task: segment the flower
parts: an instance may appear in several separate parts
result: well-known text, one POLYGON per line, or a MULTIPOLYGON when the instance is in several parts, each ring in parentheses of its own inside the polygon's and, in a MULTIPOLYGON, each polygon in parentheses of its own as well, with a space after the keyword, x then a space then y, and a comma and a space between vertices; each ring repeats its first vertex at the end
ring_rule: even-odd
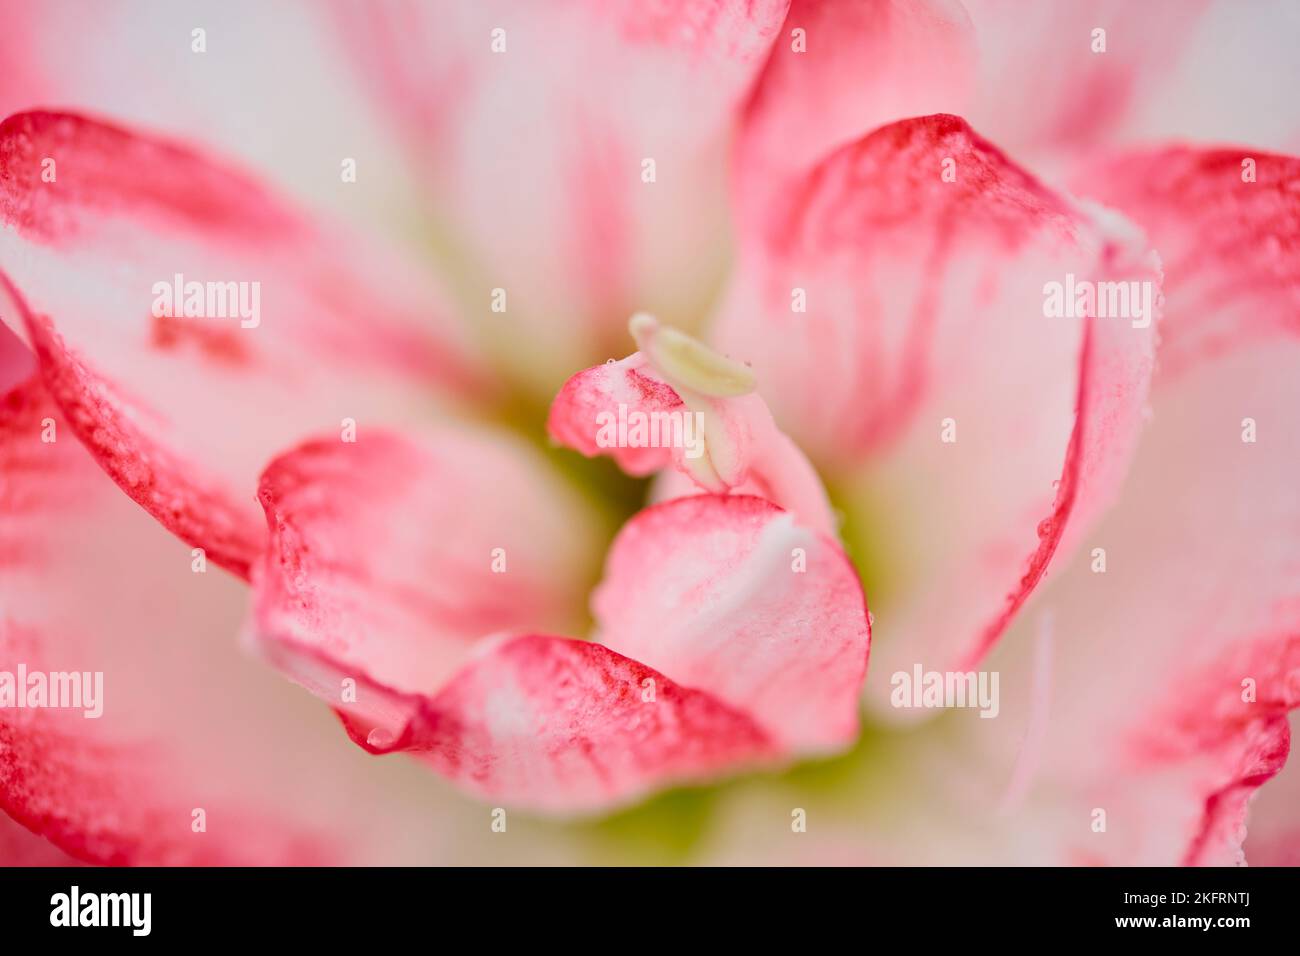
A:
MULTIPOLYGON (((87 56, 42 78, 43 10, 10 10, 17 112, 0 125, 0 262, 6 301, 0 338, 4 662, 105 675, 105 716, 0 709, 0 804, 14 821, 80 861, 122 863, 398 861, 474 858, 503 811, 518 860, 637 856, 606 824, 534 819, 611 811, 667 785, 763 772, 624 813, 624 828, 653 836, 660 810, 678 800, 709 822, 685 859, 886 862, 1202 863, 1238 859, 1249 797, 1283 766, 1300 685, 1294 493, 1298 162, 1292 130, 1207 108, 1169 130, 1147 121, 1190 88, 1180 65, 1220 7, 1150 33, 1159 4, 1095 13, 1045 3, 1034 24, 998 4, 681 0, 662 5, 339 5, 326 25, 287 7, 274 32, 235 7, 205 29, 170 11, 154 17, 175 46, 176 111, 87 56), (959 682, 978 669, 1001 699, 934 718, 899 682, 959 682), (199 145, 141 130, 142 120, 295 172, 315 212, 199 145), (631 413, 700 427, 698 446, 611 442, 601 428, 631 413), (295 108, 198 107, 230 76, 230 43, 247 56, 239 81, 295 108), (355 59, 378 110, 311 51, 330 29, 355 59), (1212 121, 1256 147, 1133 144, 1212 121), (789 822, 794 807, 814 821, 793 848, 749 837, 789 822), (355 748, 272 668, 330 704, 355 748), (395 122, 409 166, 382 158, 383 118, 395 122), (1032 59, 1042 80, 1024 104, 1017 73, 1032 59), (1073 309, 1050 310, 1047 290, 1083 290, 1073 309), (401 750, 437 770, 366 757, 401 750), (857 706, 871 631, 863 732, 857 706), (77 108, 31 110, 52 96, 77 108)), ((1276 808, 1263 826, 1260 859, 1286 859, 1295 822, 1276 808)), ((7 851, 47 861, 49 848, 6 830, 7 851)))

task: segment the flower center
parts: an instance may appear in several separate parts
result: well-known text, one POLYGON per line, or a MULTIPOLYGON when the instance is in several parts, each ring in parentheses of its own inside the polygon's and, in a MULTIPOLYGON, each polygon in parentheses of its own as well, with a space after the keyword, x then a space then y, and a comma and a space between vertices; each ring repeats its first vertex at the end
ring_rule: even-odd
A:
POLYGON ((660 323, 648 313, 637 313, 629 320, 629 332, 652 367, 677 393, 688 410, 697 415, 702 426, 703 454, 686 458, 680 463, 700 486, 713 493, 726 493, 745 471, 746 449, 725 425, 723 400, 741 398, 753 392, 757 385, 754 373, 748 366, 721 355, 690 335, 660 323))

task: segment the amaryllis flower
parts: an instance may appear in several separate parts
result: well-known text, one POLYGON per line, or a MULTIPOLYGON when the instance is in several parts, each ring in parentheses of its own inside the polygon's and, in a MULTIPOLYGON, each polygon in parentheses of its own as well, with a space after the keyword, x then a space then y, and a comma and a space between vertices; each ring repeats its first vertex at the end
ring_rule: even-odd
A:
POLYGON ((1278 85, 1268 22, 1216 48, 1223 6, 1016 4, 864 0, 393 4, 277 6, 6 5, 0 136, 0 502, 0 681, 0 807, 0 847, 13 861, 123 863, 525 862, 1200 863, 1294 860, 1299 820, 1287 799, 1288 714, 1300 701, 1300 517, 1296 500, 1300 279, 1300 134, 1263 101, 1221 103, 1236 69, 1278 85))

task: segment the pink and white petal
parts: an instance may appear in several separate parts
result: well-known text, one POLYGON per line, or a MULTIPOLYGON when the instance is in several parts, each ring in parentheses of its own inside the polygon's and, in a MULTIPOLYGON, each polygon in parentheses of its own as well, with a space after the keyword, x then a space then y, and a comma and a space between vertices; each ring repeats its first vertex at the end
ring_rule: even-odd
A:
POLYGON ((1300 327, 1300 230, 1293 213, 1300 172, 1295 159, 1248 147, 1197 148, 1174 146, 1129 152, 1079 172, 1075 188, 1133 217, 1146 229, 1159 249, 1167 275, 1180 277, 1167 291, 1167 310, 1182 317, 1162 331, 1159 358, 1162 373, 1170 377, 1216 354, 1230 352, 1245 338, 1265 342, 1294 335, 1300 327), (1189 218, 1185 205, 1195 205, 1198 216, 1189 218))
POLYGON ((0 0, 0 20, 6 27, 0 43, 5 82, 0 89, 0 118, 15 112, 52 106, 94 113, 196 141, 217 144, 285 192, 354 221, 391 224, 403 211, 409 220, 410 182, 403 179, 402 151, 339 61, 334 32, 315 3, 285 0, 272 7, 254 0, 231 0, 218 4, 164 0, 55 0, 34 4, 19 0, 0 0), (357 160, 357 181, 342 184, 339 165, 346 158, 357 160), (203 50, 197 53, 195 30, 202 30, 203 50))
MULTIPOLYGON (((73 436, 36 378, 0 398, 0 514, 0 671, 102 673, 101 716, 85 718, 83 709, 0 708, 0 809, 57 850, 86 862, 105 864, 287 864, 372 860, 400 849, 402 840, 359 812, 367 804, 383 819, 384 798, 337 748, 337 731, 298 707, 273 675, 236 655, 233 637, 242 613, 245 589, 222 574, 194 573, 191 553, 116 490, 73 436), (205 831, 196 830, 196 810, 204 810, 205 831)), ((408 827, 416 817, 388 809, 408 827)))
POLYGON ((678 0, 653 4, 583 0, 543 6, 520 0, 469 4, 338 4, 339 20, 365 83, 404 128, 423 181, 437 179, 430 203, 442 213, 477 272, 464 291, 469 301, 482 303, 482 320, 495 353, 515 378, 550 396, 569 372, 617 353, 626 316, 643 307, 682 325, 698 321, 725 266, 727 140, 744 96, 782 22, 789 0, 678 0), (505 290, 507 311, 491 311, 495 289, 505 290))
POLYGON ((518 439, 484 429, 448 428, 421 432, 372 431, 347 444, 331 437, 310 441, 275 458, 263 474, 260 493, 271 540, 264 562, 255 572, 255 647, 277 668, 336 707, 366 718, 396 735, 410 714, 412 696, 431 695, 463 665, 475 640, 499 631, 533 628, 576 628, 584 621, 583 600, 598 561, 599 531, 580 497, 554 473, 542 455, 518 439))
POLYGON ((0 866, 11 867, 30 867, 77 866, 80 861, 68 855, 48 841, 26 829, 0 812, 0 866))
MULTIPOLYGON (((1134 102, 1130 120, 1123 128, 1124 139, 1139 142, 1162 140, 1249 142, 1293 155, 1300 153, 1300 123, 1284 91, 1300 84, 1300 69, 1290 41, 1300 30, 1300 10, 1286 0, 1262 0, 1251 7, 1251 17, 1241 17, 1241 6, 1228 0, 1213 0, 1203 16, 1194 19, 1196 26, 1173 67, 1159 74, 1134 102)), ((1143 36, 1142 44, 1167 42, 1162 28, 1143 36)), ((1179 6, 1180 17, 1194 12, 1179 6)))
POLYGON ((863 835, 861 805, 822 808, 823 825, 854 834, 856 862, 1218 864, 1240 862, 1242 841, 1258 837, 1262 862, 1290 853, 1294 813, 1268 827, 1268 800, 1291 745, 1288 718, 1300 704, 1300 502, 1293 491, 1300 453, 1300 340, 1293 318, 1300 247, 1295 242, 1300 160, 1261 157, 1256 183, 1244 183, 1220 152, 1178 150, 1157 166, 1147 153, 1101 167, 1092 184, 1174 253, 1166 261, 1167 310, 1162 328, 1177 360, 1161 364, 1151 391, 1152 417, 1117 505, 1087 534, 1088 549, 1035 592, 1032 605, 982 666, 1000 677, 996 719, 967 710, 904 737, 860 770, 861 780, 886 794, 869 815, 879 826, 863 835), (1188 258, 1183 251, 1247 238, 1256 254, 1188 258), (1261 826, 1245 828, 1247 801, 1260 786, 1261 826))
POLYGON ((1295 226, 1300 209, 1300 159, 1259 154, 1256 181, 1243 183, 1236 151, 1178 149, 1105 165, 1089 180, 1094 192, 1142 225, 1165 254, 1168 297, 1161 366, 1152 391, 1153 417, 1119 507, 1088 538, 1106 551, 1107 573, 1093 575, 1087 566, 1072 568, 1066 593, 1052 601, 1063 632, 1077 635, 1064 648, 1060 673, 1071 677, 1056 724, 1094 742, 1074 772, 1087 772, 1096 761, 1108 761, 1111 790, 1135 804, 1126 821, 1182 847, 1187 862, 1234 862, 1240 852, 1246 803, 1251 793, 1280 769, 1288 751, 1287 713, 1300 705, 1300 505, 1293 491, 1300 462, 1300 327, 1294 322, 1300 287, 1300 247, 1295 226), (1140 188, 1112 178, 1120 171, 1162 170, 1140 188), (1251 242, 1255 255, 1232 244, 1251 242))
POLYGON ((670 784, 703 782, 782 759, 783 749, 751 716, 704 691, 687 688, 651 668, 597 643, 532 634, 490 641, 432 700, 424 703, 402 737, 386 748, 411 751, 472 793, 542 811, 568 813, 604 809, 630 801, 670 784))
POLYGON ((741 215, 756 216, 765 211, 769 197, 777 197, 830 153, 878 127, 906 117, 936 113, 964 113, 976 71, 976 45, 973 27, 961 3, 954 0, 793 0, 783 28, 747 106, 734 162, 741 215))
MULTIPOLYGON (((1256 791, 1251 799, 1247 821, 1247 837, 1243 846, 1247 863, 1252 866, 1300 866, 1300 759, 1291 754, 1283 768, 1256 791)), ((1290 737, 1293 742, 1300 731, 1300 712, 1291 711, 1289 723, 1290 737)))
POLYGON ((684 497, 645 509, 619 533, 608 556, 605 579, 593 596, 599 641, 753 715, 782 747, 800 753, 829 752, 850 743, 858 729, 858 699, 867 663, 870 633, 862 590, 852 566, 832 538, 795 523, 793 516, 761 498, 734 495, 684 497))
POLYGON ((535 634, 474 643, 492 632, 525 629, 526 622, 562 619, 563 600, 581 585, 581 513, 521 449, 489 435, 442 435, 431 441, 374 435, 354 446, 318 441, 285 454, 266 470, 261 493, 271 531, 271 548, 255 576, 255 646, 272 664, 334 706, 352 739, 370 753, 409 752, 420 756, 453 782, 479 796, 546 812, 580 811, 625 802, 668 783, 706 779, 783 756, 774 738, 742 709, 600 645, 535 634))
MULTIPOLYGON (((1239 345, 1166 377, 1162 372, 1152 393, 1154 416, 1120 503, 1089 535, 1089 543, 1104 550, 1106 573, 1095 573, 1096 558, 1084 555, 1039 595, 1054 617, 1057 635, 1051 709, 1029 805, 1063 810, 1077 826, 1066 846, 1076 859, 1112 863, 1235 863, 1240 857, 1247 798, 1283 766, 1290 746, 1286 717, 1300 702, 1300 515, 1293 489, 1299 443, 1300 343, 1294 335, 1262 339, 1244 334, 1239 345), (1243 443, 1241 419, 1255 417, 1263 429, 1259 442, 1243 443), (1087 820, 1096 807, 1106 811, 1106 833, 1090 833, 1087 820)), ((995 655, 987 666, 1003 670, 1003 713, 1024 712, 1004 690, 1025 685, 995 655)))
POLYGON ((1065 807, 1076 822, 1098 807, 1107 810, 1108 830, 1070 841, 1075 856, 1100 862, 1240 863, 1248 800, 1285 764, 1290 746, 1288 715, 1300 705, 1300 505, 1293 490, 1300 462, 1300 329, 1295 320, 1300 284, 1300 249, 1295 228, 1300 207, 1300 160, 1259 152, 1254 182, 1243 182, 1240 151, 1178 149, 1142 152, 1102 165, 1079 183, 1141 225, 1164 254, 1167 297, 1160 366, 1151 391, 1152 419, 1117 507, 1087 537, 1093 549, 1039 596, 1057 624, 1053 703, 1032 802, 1065 807), (1096 573, 1098 548, 1104 549, 1105 573, 1096 573))
POLYGON ((1109 0, 1085 5, 1056 0, 1033 4, 1030 10, 1012 0, 963 0, 979 41, 979 66, 969 118, 988 136, 1018 155, 1039 163, 1112 143, 1162 78, 1187 52, 1210 0, 1159 0, 1138 4, 1109 0))
MULTIPOLYGON (((623 654, 620 644, 638 637, 610 626, 606 610, 619 591, 654 591, 658 580, 630 581, 625 559, 611 557, 609 583, 596 602, 610 647, 525 632, 470 645, 489 630, 520 631, 524 617, 542 618, 532 583, 565 566, 565 536, 573 537, 573 516, 518 479, 529 470, 448 440, 441 447, 393 437, 352 450, 308 444, 268 467, 262 489, 273 544, 255 579, 255 640, 265 658, 338 709, 349 736, 370 753, 411 752, 464 789, 491 799, 548 812, 578 812, 621 803, 668 784, 704 780, 786 756, 793 743, 840 741, 853 733, 857 692, 866 658, 866 620, 857 580, 832 543, 798 528, 772 504, 749 498, 685 498, 634 517, 623 538, 698 577, 701 588, 718 588, 718 570, 697 553, 704 531, 712 560, 757 576, 752 540, 763 532, 758 514, 772 521, 763 542, 804 546, 809 571, 781 589, 789 600, 754 602, 768 617, 746 619, 744 636, 753 641, 789 641, 788 674, 767 682, 768 715, 797 674, 829 682, 817 690, 840 702, 789 718, 816 727, 770 727, 736 700, 623 654), (442 610, 436 568, 465 556, 482 571, 454 576, 458 598, 470 585, 490 597, 477 620, 450 619, 442 610), (491 491, 493 505, 467 506, 473 484, 491 491), (508 574, 490 574, 496 546, 506 549, 508 574), (453 546, 419 533, 421 528, 437 529, 453 546), (694 536, 672 514, 698 529, 694 536)), ((645 611, 652 596, 628 596, 645 611)))
MULTIPOLYGON (((1147 283, 1155 303, 1159 279, 1154 257, 1135 229, 1112 214, 1084 207, 1040 184, 954 116, 933 116, 891 124, 830 156, 794 191, 782 216, 748 233, 737 273, 713 337, 728 353, 751 362, 779 423, 816 463, 850 522, 842 529, 878 616, 875 674, 884 675, 922 663, 926 669, 964 668, 986 651, 1039 580, 1070 523, 1084 524, 1110 500, 1139 432, 1152 363, 1154 320, 1048 316, 1044 292, 1048 282, 1119 280, 1147 283), (807 312, 791 308, 800 295, 807 312)), ((868 687, 880 698, 889 692, 883 678, 868 687)))
POLYGON ((684 401, 653 367, 642 353, 635 352, 625 358, 588 368, 575 374, 566 381, 553 401, 548 414, 547 430, 552 440, 589 458, 608 455, 628 474, 639 477, 650 475, 669 467, 675 458, 684 455, 685 449, 661 445, 634 446, 625 443, 601 444, 602 421, 612 414, 617 422, 619 407, 646 415, 688 415, 684 401))
POLYGON ((1287 0, 1261 0, 1244 18, 1239 4, 1226 0, 1154 0, 1142 3, 1108 0, 1086 4, 1052 0, 1027 6, 1012 0, 964 0, 979 41, 979 73, 968 118, 989 137, 1042 169, 1072 164, 1083 154, 1114 150, 1118 145, 1163 139, 1218 140, 1232 138, 1290 151, 1300 150, 1300 127, 1283 91, 1300 84, 1300 72, 1288 40, 1300 25, 1300 15, 1287 0))
POLYGON ((694 395, 688 404, 641 351, 625 358, 589 368, 570 377, 552 403, 547 426, 551 439, 588 457, 610 455, 628 475, 643 476, 664 472, 671 465, 684 480, 658 486, 675 490, 667 497, 704 492, 759 495, 796 514, 803 524, 832 537, 836 534, 836 520, 818 474, 798 446, 778 429, 764 400, 755 393, 730 398, 694 395), (639 438, 635 431, 638 421, 648 424, 639 438))
POLYGON ((0 37, 0 63, 4 64, 6 79, 4 89, 0 93, 0 114, 7 115, 28 105, 41 97, 43 70, 39 56, 33 48, 34 31, 29 20, 22 19, 22 15, 36 9, 17 0, 0 0, 0 12, 8 27, 0 37))
POLYGON ((185 147, 73 115, 29 112, 0 123, 0 216, 0 271, 12 305, 4 312, 39 357, 47 386, 75 431, 118 484, 168 528, 235 573, 244 574, 264 539, 254 504, 257 470, 272 453, 308 431, 343 427, 350 418, 359 429, 424 412, 439 394, 447 398, 483 395, 488 388, 469 347, 446 326, 437 293, 424 276, 384 257, 380 249, 342 243, 244 175, 185 147), (241 294, 240 308, 205 295, 202 305, 231 317, 186 317, 184 304, 162 294, 179 276, 241 294))

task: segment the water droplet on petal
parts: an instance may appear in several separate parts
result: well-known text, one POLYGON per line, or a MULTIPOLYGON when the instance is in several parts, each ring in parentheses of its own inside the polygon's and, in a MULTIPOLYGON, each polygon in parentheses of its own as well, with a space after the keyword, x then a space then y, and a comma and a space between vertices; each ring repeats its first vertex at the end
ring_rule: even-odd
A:
POLYGON ((374 728, 369 733, 367 737, 367 744, 372 747, 377 748, 383 748, 392 744, 394 738, 391 732, 382 728, 374 728))

